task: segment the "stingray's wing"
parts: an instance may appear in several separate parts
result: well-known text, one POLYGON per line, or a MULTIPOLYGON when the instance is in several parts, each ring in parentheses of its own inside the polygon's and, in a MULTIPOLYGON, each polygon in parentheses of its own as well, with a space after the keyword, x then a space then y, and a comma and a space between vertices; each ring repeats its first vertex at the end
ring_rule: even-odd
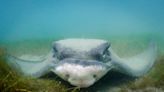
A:
POLYGON ((27 56, 22 56, 19 58, 16 57, 11 55, 7 55, 7 60, 6 60, 8 65, 17 72, 26 76, 39 77, 47 73, 48 71, 49 73, 50 63, 51 63, 49 59, 48 60, 46 56, 46 58, 42 58, 39 56, 31 56, 25 55, 27 56), (25 57, 24 58, 24 59, 21 58, 25 57))
POLYGON ((154 63, 156 58, 157 50, 156 44, 152 42, 146 50, 139 54, 130 58, 121 58, 115 53, 114 52, 112 49, 110 49, 112 61, 113 66, 114 64, 114 69, 126 74, 132 76, 136 77, 141 76, 148 72, 150 70, 154 63))

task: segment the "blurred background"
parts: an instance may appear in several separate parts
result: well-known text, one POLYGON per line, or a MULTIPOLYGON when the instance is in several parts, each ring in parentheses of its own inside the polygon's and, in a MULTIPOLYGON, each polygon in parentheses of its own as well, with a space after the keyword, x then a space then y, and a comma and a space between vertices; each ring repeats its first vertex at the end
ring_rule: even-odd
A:
POLYGON ((55 39, 80 37, 83 38, 105 38, 103 39, 109 38, 112 36, 147 35, 155 36, 159 37, 160 36, 163 40, 164 22, 164 0, 139 0, 135 1, 131 0, 77 0, 37 0, 1 0, 0 3, 0 40, 7 40, 11 41, 15 40, 34 39, 50 38, 55 39))

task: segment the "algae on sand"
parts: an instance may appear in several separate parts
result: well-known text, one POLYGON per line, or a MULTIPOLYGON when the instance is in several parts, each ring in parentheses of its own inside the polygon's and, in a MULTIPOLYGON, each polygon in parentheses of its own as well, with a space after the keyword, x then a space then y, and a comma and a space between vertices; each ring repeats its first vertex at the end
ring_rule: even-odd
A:
POLYGON ((1 48, 0 55, 0 92, 64 92, 71 91, 69 92, 74 92, 77 90, 70 90, 63 84, 59 81, 47 79, 37 79, 26 77, 19 76, 16 72, 11 69, 5 62, 5 55, 4 50, 3 52, 1 48))

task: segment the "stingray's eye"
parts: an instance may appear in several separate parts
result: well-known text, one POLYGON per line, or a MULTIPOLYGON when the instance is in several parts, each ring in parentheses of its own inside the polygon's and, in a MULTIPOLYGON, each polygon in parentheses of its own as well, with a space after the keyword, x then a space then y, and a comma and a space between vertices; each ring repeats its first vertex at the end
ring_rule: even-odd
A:
POLYGON ((111 60, 110 56, 110 52, 109 51, 105 51, 102 56, 102 59, 105 61, 110 61, 111 60))
POLYGON ((74 52, 70 49, 67 48, 65 49, 60 52, 60 56, 59 59, 62 60, 63 59, 72 57, 74 54, 74 52))
POLYGON ((53 47, 53 50, 54 52, 58 52, 56 47, 53 47))
POLYGON ((106 49, 103 53, 103 55, 105 55, 110 56, 110 52, 107 50, 106 49))
POLYGON ((56 47, 53 47, 53 53, 54 51, 53 56, 53 57, 57 57, 58 58, 57 52, 58 52, 56 47))
POLYGON ((104 59, 108 56, 106 54, 103 54, 102 58, 104 59))

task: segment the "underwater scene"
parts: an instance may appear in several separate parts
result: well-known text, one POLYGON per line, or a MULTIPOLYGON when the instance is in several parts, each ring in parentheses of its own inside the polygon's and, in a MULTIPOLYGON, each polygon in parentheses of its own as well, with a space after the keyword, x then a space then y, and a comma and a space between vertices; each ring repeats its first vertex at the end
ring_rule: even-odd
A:
MULTIPOLYGON (((1 0, 0 3, 0 92, 164 92, 164 20, 164 0, 86 0, 1 0), (84 52, 86 58, 84 59, 90 63, 85 64, 81 62, 82 56, 79 62, 68 62, 68 64, 73 65, 69 68, 63 67, 66 69, 71 71, 72 68, 76 70, 77 65, 81 67, 78 72, 82 73, 88 71, 85 67, 97 66, 92 69, 96 70, 99 65, 103 68, 107 66, 114 67, 115 71, 108 71, 104 75, 89 86, 76 85, 72 85, 72 81, 66 80, 56 72, 50 71, 49 66, 55 65, 52 67, 59 67, 64 64, 59 62, 54 61, 55 56, 53 55, 58 52, 52 52, 55 42, 60 43, 58 49, 67 50, 64 46, 69 45, 70 47, 66 53, 68 56, 72 55, 72 50, 74 54, 71 58, 76 58, 83 54, 75 49, 79 45, 78 49, 87 49, 97 47, 102 42, 110 44, 106 50, 109 51, 110 61, 106 63, 105 61, 97 59, 98 56, 95 57, 93 63, 86 60, 91 58, 90 52, 84 52), (114 51, 121 58, 126 58, 137 57, 131 60, 131 62, 142 60, 137 62, 141 65, 148 64, 143 67, 136 67, 137 65, 129 63, 130 68, 125 69, 124 63, 119 63, 115 64, 110 62, 116 58, 112 51, 114 51), (52 60, 48 57, 51 52, 54 53, 51 58, 53 59, 52 61, 50 65, 45 66, 47 63, 36 64, 41 59, 45 60, 48 56, 47 62, 52 60), (26 72, 32 70, 35 74, 31 76, 25 76, 19 72, 21 69, 26 72), (138 76, 135 70, 136 69, 146 72, 138 76), (152 42, 156 47, 156 52, 153 47, 149 46, 152 42), (74 39, 78 41, 71 40, 66 42, 67 39, 74 39), (141 57, 136 56, 141 54, 141 57), (88 39, 93 39, 89 41, 88 39), (124 68, 126 72, 125 74, 124 68)), ((89 72, 87 76, 89 76, 94 72, 89 72)), ((116 61, 120 61, 123 59, 116 59, 116 61)), ((73 76, 65 74, 67 77, 73 76)), ((90 78, 87 83, 93 79, 89 77, 90 78)), ((64 59, 58 61, 64 62, 64 59)), ((100 72, 100 76, 104 71, 100 72)), ((93 51, 94 53, 98 53, 93 51)))

